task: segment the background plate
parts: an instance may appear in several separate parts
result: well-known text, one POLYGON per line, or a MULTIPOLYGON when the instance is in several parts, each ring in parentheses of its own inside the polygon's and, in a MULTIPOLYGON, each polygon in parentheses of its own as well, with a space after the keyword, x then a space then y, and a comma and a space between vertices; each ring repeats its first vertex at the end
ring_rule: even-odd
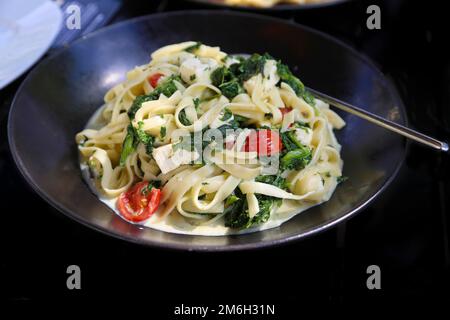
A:
POLYGON ((58 6, 53 1, 39 0, 2 0, 0 5, 0 89, 1 89, 17 78, 37 61, 38 61, 51 45, 60 29, 62 20, 62 14, 58 6))

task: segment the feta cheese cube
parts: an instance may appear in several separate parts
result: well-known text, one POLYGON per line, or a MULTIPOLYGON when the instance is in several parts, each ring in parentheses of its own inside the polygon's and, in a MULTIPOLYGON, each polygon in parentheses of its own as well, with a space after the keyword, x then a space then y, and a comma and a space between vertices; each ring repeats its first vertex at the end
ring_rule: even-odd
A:
POLYGON ((187 164, 198 159, 200 155, 195 151, 188 151, 181 148, 174 151, 173 144, 168 144, 163 146, 153 149, 152 155, 160 169, 162 173, 166 173, 171 171, 177 168, 182 165, 187 164))

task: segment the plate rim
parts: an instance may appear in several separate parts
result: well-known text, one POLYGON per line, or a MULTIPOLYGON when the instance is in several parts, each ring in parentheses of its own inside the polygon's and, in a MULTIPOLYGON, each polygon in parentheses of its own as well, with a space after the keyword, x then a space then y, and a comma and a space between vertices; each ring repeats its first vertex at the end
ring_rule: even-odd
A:
MULTIPOLYGON (((361 212, 389 187, 403 165, 411 142, 403 138, 404 144, 401 157, 393 172, 376 192, 365 199, 358 205, 339 218, 317 226, 303 233, 289 236, 274 240, 263 240, 252 243, 217 245, 190 245, 156 242, 148 239, 144 240, 127 235, 117 233, 106 228, 93 224, 82 218, 72 211, 66 208, 55 201, 42 190, 25 167, 18 153, 15 140, 12 134, 14 126, 12 119, 16 102, 22 89, 37 70, 49 63, 56 57, 85 40, 126 24, 131 24, 148 19, 189 14, 225 15, 250 17, 283 24, 303 29, 344 47, 357 57, 369 65, 378 76, 385 79, 388 84, 387 90, 399 103, 398 107, 404 124, 408 124, 407 114, 402 100, 398 91, 390 79, 381 72, 376 63, 363 53, 359 53, 356 49, 336 38, 323 32, 307 26, 290 21, 266 16, 261 14, 231 11, 203 10, 184 10, 145 15, 126 20, 100 29, 75 41, 70 45, 39 62, 37 66, 30 71, 17 90, 12 101, 8 115, 7 132, 9 147, 16 167, 26 181, 39 196, 65 216, 92 229, 114 238, 144 246, 159 249, 201 252, 222 252, 251 250, 269 248, 284 245, 298 241, 332 228, 361 212)), ((244 234, 232 236, 247 236, 244 234)))
POLYGON ((51 35, 49 32, 48 42, 44 45, 39 48, 39 50, 34 50, 38 53, 32 57, 34 58, 28 60, 23 63, 21 68, 18 68, 19 71, 14 72, 12 77, 7 77, 5 81, 0 81, 0 90, 5 88, 25 73, 37 63, 40 64, 40 60, 46 53, 53 43, 62 28, 63 24, 63 16, 62 12, 59 7, 56 3, 52 1, 47 0, 43 1, 42 5, 47 5, 51 10, 52 14, 55 13, 54 17, 58 20, 55 24, 56 28, 52 30, 51 35))

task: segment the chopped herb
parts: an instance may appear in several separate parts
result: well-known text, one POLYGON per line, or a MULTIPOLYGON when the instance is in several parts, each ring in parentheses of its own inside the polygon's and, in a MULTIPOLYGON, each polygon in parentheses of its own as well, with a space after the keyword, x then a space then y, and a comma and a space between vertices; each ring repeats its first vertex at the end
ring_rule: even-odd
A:
POLYGON ((201 103, 202 102, 207 102, 219 97, 220 97, 220 93, 217 93, 216 91, 209 89, 208 89, 204 91, 203 92, 200 98, 201 103))
POLYGON ((179 120, 184 126, 188 126, 192 124, 192 122, 187 118, 185 110, 184 109, 179 112, 179 120))
POLYGON ((224 113, 222 117, 222 118, 219 119, 222 121, 226 121, 230 119, 233 115, 231 111, 227 108, 224 109, 224 113))
POLYGON ((195 98, 193 99, 194 107, 198 112, 198 109, 200 105, 201 102, 199 98, 195 98))
POLYGON ((344 182, 349 179, 348 178, 347 176, 340 176, 338 177, 337 178, 337 183, 339 184, 344 182))
POLYGON ((78 145, 83 147, 88 139, 85 135, 83 135, 81 140, 80 141, 78 145))
POLYGON ((202 44, 201 42, 197 42, 193 45, 189 46, 188 47, 183 50, 187 52, 193 53, 199 49, 202 44))
POLYGON ((190 77, 190 81, 194 81, 196 78, 196 74, 192 74, 190 77))
POLYGON ((154 181, 149 181, 149 184, 141 190, 141 194, 145 196, 147 196, 150 191, 154 188, 158 188, 157 189, 161 187, 161 181, 159 180, 152 180, 154 181))
POLYGON ((166 132, 167 130, 165 126, 161 126, 160 131, 161 140, 162 139, 164 139, 166 135, 166 132))

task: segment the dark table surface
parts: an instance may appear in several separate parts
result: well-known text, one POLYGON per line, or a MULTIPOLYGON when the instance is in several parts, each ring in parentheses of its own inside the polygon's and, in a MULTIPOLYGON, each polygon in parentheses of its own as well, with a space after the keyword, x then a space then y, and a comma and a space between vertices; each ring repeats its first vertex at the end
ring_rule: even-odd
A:
MULTIPOLYGON (((449 200, 450 190, 449 157, 413 144, 409 146, 406 161, 392 185, 367 209, 346 223, 306 240, 280 247, 256 251, 231 253, 199 253, 157 250, 128 243, 95 232, 69 219, 53 209, 30 189, 15 167, 8 148, 6 126, 10 103, 25 75, 0 91, 0 200, 1 226, 0 292, 3 298, 10 301, 42 300, 47 299, 120 298, 130 302, 142 299, 165 314, 170 314, 177 303, 203 304, 208 303, 274 303, 279 305, 280 314, 296 311, 302 304, 323 303, 385 302, 412 299, 445 301, 449 299, 449 200), (82 272, 82 290, 68 290, 66 286, 66 267, 73 264, 79 265, 82 272), (378 265, 381 270, 381 290, 368 290, 366 286, 368 265, 378 265)), ((445 11, 437 6, 440 2, 428 5, 413 1, 363 1, 354 2, 332 10, 275 14, 322 30, 342 39, 374 59, 381 69, 398 86, 406 107, 410 126, 442 139, 450 140, 450 56, 445 11), (382 30, 370 31, 365 26, 367 5, 377 3, 382 11, 382 30)), ((195 6, 172 1, 125 1, 121 10, 111 23, 147 13, 187 9, 195 6)))

